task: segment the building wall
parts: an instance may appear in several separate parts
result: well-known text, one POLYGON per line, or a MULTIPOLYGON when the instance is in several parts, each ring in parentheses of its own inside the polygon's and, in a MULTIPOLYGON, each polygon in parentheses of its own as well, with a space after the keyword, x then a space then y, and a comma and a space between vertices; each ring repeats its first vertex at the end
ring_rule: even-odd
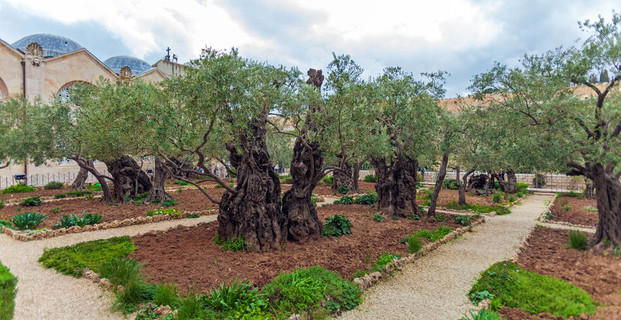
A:
POLYGON ((22 96, 22 83, 23 85, 22 67, 21 63, 23 56, 15 50, 11 48, 1 41, 0 42, 0 78, 3 84, 0 84, 0 89, 2 94, 2 98, 6 98, 6 95, 16 98, 22 96))

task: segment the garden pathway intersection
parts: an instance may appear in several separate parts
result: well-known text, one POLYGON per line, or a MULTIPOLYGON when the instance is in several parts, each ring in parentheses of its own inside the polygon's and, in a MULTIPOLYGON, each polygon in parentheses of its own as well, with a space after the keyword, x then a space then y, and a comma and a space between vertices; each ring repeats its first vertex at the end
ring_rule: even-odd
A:
MULTIPOLYGON (((345 319, 458 319, 472 307, 465 296, 480 273, 494 263, 511 257, 516 254, 520 242, 537 223, 536 218, 546 209, 546 202, 554 198, 553 194, 535 194, 524 199, 521 204, 513 207, 510 215, 488 218, 487 222, 476 227, 472 233, 467 233, 404 268, 402 272, 371 289, 362 305, 338 318, 345 319)), ((112 296, 87 279, 76 279, 42 267, 37 261, 45 248, 63 247, 81 242, 126 235, 133 236, 155 230, 165 230, 178 225, 189 226, 216 220, 216 214, 195 219, 176 220, 97 231, 73 234, 38 241, 24 242, 14 240, 6 236, 0 236, 0 259, 19 280, 15 309, 15 319, 123 319, 122 314, 111 312, 112 296)))

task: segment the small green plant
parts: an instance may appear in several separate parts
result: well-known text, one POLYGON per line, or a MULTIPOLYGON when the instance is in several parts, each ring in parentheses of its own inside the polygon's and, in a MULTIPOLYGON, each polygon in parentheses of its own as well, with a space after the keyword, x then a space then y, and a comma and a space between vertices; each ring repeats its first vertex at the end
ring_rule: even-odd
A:
POLYGON ((1 210, 4 206, 4 200, 1 200, 0 198, 0 208, 1 210))
POLYGON ((585 250, 587 247, 587 238, 585 234, 577 230, 571 230, 569 236, 569 247, 573 249, 581 250, 585 250))
POLYGON ((56 213, 54 214, 61 212, 61 209, 58 207, 56 207, 50 210, 51 213, 56 213))
POLYGON ((47 190, 54 189, 61 189, 64 187, 64 183, 61 182, 51 181, 43 187, 47 190))
POLYGON ((376 176, 374 175, 365 175, 364 180, 364 182, 375 183, 376 181, 376 176))
POLYGON ((458 190, 459 188, 457 181, 453 179, 447 179, 443 181, 442 188, 452 190, 458 190))
POLYGON ((353 204, 354 199, 353 198, 352 196, 343 196, 341 199, 334 201, 334 204, 353 204))
POLYGON ((83 227, 87 225, 93 225, 101 223, 103 219, 101 215, 96 213, 91 213, 85 214, 84 210, 79 218, 76 214, 64 215, 60 218, 60 223, 57 223, 53 228, 69 228, 75 226, 83 227))
POLYGON ((439 222, 447 222, 447 218, 446 216, 441 214, 437 214, 435 217, 435 220, 439 222))
POLYGON ((491 300, 494 296, 493 294, 486 290, 482 290, 482 291, 471 292, 469 296, 470 300, 474 303, 472 304, 478 305, 479 302, 485 300, 491 300))
POLYGON ((502 196, 503 196, 502 192, 495 192, 492 196, 492 201, 495 203, 500 203, 502 200, 502 196))
POLYGON ((408 215, 407 218, 407 219, 412 220, 420 220, 420 216, 416 214, 412 215, 408 215))
POLYGON ((102 190, 101 184, 99 183, 97 183, 93 185, 87 185, 86 188, 92 191, 93 191, 97 192, 102 190))
POLYGON ((349 190, 350 189, 346 186, 339 186, 337 189, 337 191, 341 194, 347 194, 347 193, 349 190))
POLYGON ((372 192, 371 192, 355 198, 352 202, 356 204, 369 205, 373 205, 378 202, 378 197, 377 193, 374 191, 372 192))
POLYGON ((373 220, 379 222, 384 222, 385 218, 385 217, 378 213, 377 213, 373 216, 373 220))
POLYGON ((176 180, 175 179, 174 184, 176 184, 182 186, 186 186, 189 184, 186 181, 176 180))
POLYGON ((322 180, 326 185, 330 185, 330 187, 333 183, 333 176, 327 176, 322 179, 322 180))
POLYGON ((263 309, 267 308, 267 300, 263 295, 258 293, 258 287, 253 288, 251 283, 240 281, 236 279, 234 282, 228 285, 224 283, 218 288, 209 291, 209 295, 203 297, 202 301, 207 308, 211 311, 216 312, 208 318, 228 319, 235 318, 234 315, 241 314, 248 316, 261 314, 263 309))
POLYGON ((419 251, 423 248, 423 244, 419 237, 417 235, 413 235, 411 236, 406 238, 406 239, 408 246, 408 253, 415 253, 419 251))
POLYGON ((470 226, 472 225, 470 216, 464 215, 459 215, 454 217, 456 223, 466 226, 470 226))
POLYGON ((421 204, 426 207, 427 207, 431 205, 431 201, 430 200, 426 200, 421 204))
POLYGON ((14 185, 4 189, 2 192, 3 194, 18 193, 23 193, 32 192, 36 191, 35 187, 26 185, 20 183, 15 185, 14 185))
POLYGON ((18 280, 10 271, 7 267, 0 263, 0 319, 12 319, 13 317, 15 304, 14 300, 16 296, 16 288, 18 280))
POLYGON ((569 211, 571 210, 571 206, 569 205, 564 205, 563 208, 564 211, 569 211))
POLYGON ((515 196, 512 195, 508 197, 508 201, 511 203, 514 203, 516 200, 515 196))
POLYGON ((37 212, 27 212, 23 213, 17 214, 13 217, 12 222, 15 227, 19 230, 34 229, 42 222, 47 219, 48 216, 37 212))
POLYGON ((218 236, 220 235, 216 235, 214 239, 214 243, 221 246, 227 251, 231 251, 235 252, 240 251, 245 251, 249 248, 249 244, 245 243, 243 238, 241 237, 236 237, 232 239, 228 240, 223 240, 218 236))
POLYGON ((182 212, 183 214, 183 210, 179 210, 172 208, 165 209, 161 208, 159 209, 155 209, 149 210, 147 211, 146 216, 166 215, 179 216, 182 212))
POLYGON ((180 302, 179 296, 177 292, 177 288, 174 284, 170 283, 164 283, 158 285, 153 299, 153 303, 160 305, 166 305, 170 306, 174 308, 178 306, 180 302))
POLYGON ((55 196, 54 194, 54 199, 62 199, 67 197, 67 195, 65 194, 56 194, 55 196))
POLYGON ((178 204, 178 201, 175 199, 170 198, 172 199, 167 199, 162 201, 162 206, 165 207, 170 207, 175 205, 178 204))
POLYGON ((460 320, 502 320, 502 319, 499 314, 495 311, 490 310, 486 309, 482 309, 480 310, 470 310, 468 315, 461 318, 460 320))
POLYGON ((42 204, 43 203, 39 196, 32 196, 34 197, 29 197, 24 199, 21 204, 24 206, 38 206, 42 204))
POLYGON ((527 191, 529 184, 523 183, 518 182, 516 185, 516 192, 526 192, 523 194, 525 194, 529 191, 527 191))
POLYGON ((188 218, 199 218, 200 216, 200 214, 198 213, 192 213, 188 215, 188 218))
POLYGON ((555 215, 550 211, 546 212, 545 213, 545 217, 543 217, 547 220, 551 220, 554 219, 555 215))
POLYGON ((337 237, 347 234, 351 234, 351 230, 352 224, 348 218, 343 215, 336 215, 329 218, 325 218, 326 222, 323 229, 323 235, 330 237, 334 236, 337 237))
POLYGON ((386 270, 386 266, 391 263, 395 263, 394 262, 393 260, 398 259, 400 258, 400 254, 392 254, 388 252, 384 252, 373 264, 372 268, 370 269, 373 271, 379 271, 386 270))
POLYGON ((434 242, 443 238, 453 230, 449 227, 443 226, 438 226, 435 231, 427 230, 420 230, 414 233, 415 235, 419 237, 423 237, 427 238, 428 241, 433 242, 434 242))

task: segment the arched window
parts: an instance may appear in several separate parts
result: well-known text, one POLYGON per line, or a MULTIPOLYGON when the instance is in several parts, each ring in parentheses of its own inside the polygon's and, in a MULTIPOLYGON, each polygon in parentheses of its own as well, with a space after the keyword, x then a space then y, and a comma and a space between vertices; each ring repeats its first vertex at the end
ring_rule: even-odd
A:
POLYGON ((2 100, 6 98, 8 98, 8 90, 2 78, 0 78, 0 100, 2 100))
POLYGON ((62 86, 58 91, 56 96, 56 100, 61 103, 66 103, 70 101, 70 90, 74 88, 77 84, 89 85, 90 83, 82 81, 71 81, 62 86))

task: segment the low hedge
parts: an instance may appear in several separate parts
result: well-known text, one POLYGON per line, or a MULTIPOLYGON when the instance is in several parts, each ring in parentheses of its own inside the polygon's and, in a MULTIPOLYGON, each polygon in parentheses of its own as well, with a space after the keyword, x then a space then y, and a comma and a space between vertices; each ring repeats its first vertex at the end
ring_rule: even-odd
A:
POLYGON ((15 305, 14 301, 16 294, 16 286, 18 281, 16 277, 10 273, 9 269, 0 263, 0 320, 8 320, 13 318, 14 309, 15 305))

